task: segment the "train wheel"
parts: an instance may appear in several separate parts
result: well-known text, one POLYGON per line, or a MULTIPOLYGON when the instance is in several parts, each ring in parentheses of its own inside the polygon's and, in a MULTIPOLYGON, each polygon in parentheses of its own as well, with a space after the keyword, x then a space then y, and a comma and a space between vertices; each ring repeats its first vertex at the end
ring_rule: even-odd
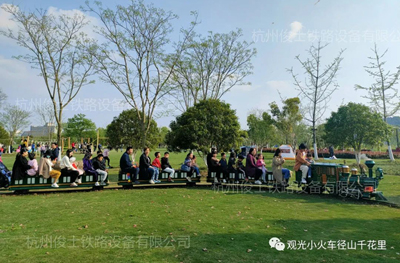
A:
POLYGON ((26 194, 30 191, 27 189, 23 190, 16 190, 13 192, 17 195, 21 195, 26 194))

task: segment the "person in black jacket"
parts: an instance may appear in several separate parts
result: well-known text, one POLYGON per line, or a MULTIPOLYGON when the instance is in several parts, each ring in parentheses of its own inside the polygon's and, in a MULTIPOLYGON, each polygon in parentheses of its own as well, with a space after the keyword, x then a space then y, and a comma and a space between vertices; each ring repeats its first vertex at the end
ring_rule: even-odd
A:
POLYGON ((149 182, 150 184, 154 184, 155 182, 155 170, 152 166, 151 164, 151 160, 149 156, 150 150, 148 147, 145 147, 143 151, 143 153, 140 158, 139 166, 140 170, 139 173, 141 177, 146 178, 150 178, 149 182))
POLYGON ((172 179, 172 178, 174 175, 175 171, 172 167, 169 162, 169 152, 165 152, 163 158, 161 158, 161 166, 162 172, 167 172, 169 174, 168 181, 171 182, 175 182, 172 179))
POLYGON ((102 154, 99 154, 92 162, 93 167, 100 176, 102 181, 100 185, 105 185, 107 184, 108 170, 107 171, 104 161, 103 163, 103 158, 104 158, 102 154))
POLYGON ((28 152, 26 148, 21 148, 20 153, 17 154, 16 157, 13 167, 12 172, 12 178, 15 180, 20 180, 26 177, 27 173, 26 175, 27 170, 31 169, 32 168, 29 164, 28 166, 28 161, 26 158, 28 154, 28 152))
POLYGON ((51 145, 52 150, 51 161, 57 160, 59 156, 59 151, 58 144, 54 142, 51 145))

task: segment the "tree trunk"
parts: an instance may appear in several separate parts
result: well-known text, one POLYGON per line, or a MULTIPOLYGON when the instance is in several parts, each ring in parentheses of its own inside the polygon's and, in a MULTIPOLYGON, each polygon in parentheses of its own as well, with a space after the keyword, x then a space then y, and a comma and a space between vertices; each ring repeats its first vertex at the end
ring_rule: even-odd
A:
POLYGON ((355 156, 357 164, 359 165, 361 160, 361 151, 356 151, 355 149, 354 153, 355 151, 355 156))
POLYGON ((146 128, 145 120, 143 119, 141 123, 142 136, 141 139, 141 148, 144 149, 142 148, 147 147, 146 144, 147 135, 146 128))
POLYGON ((314 159, 316 160, 320 159, 318 157, 318 154, 317 145, 315 141, 313 145, 314 151, 314 159))
POLYGON ((390 142, 389 139, 387 143, 388 143, 388 151, 390 160, 393 161, 395 160, 394 157, 390 142))

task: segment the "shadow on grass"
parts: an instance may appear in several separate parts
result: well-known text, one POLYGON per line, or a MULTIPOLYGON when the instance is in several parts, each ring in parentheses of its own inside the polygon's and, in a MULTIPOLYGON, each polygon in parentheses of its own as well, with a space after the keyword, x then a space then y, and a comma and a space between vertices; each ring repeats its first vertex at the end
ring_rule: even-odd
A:
POLYGON ((399 248, 398 233, 389 230, 400 223, 400 219, 394 220, 377 220, 373 222, 369 220, 340 219, 324 220, 310 220, 306 221, 300 220, 279 220, 271 223, 277 225, 286 225, 285 230, 279 231, 274 230, 270 231, 261 230, 262 233, 205 234, 198 236, 190 236, 190 249, 179 249, 182 255, 177 258, 183 262, 398 262, 400 257, 397 253, 399 248), (286 251, 279 251, 269 246, 269 240, 273 237, 278 237, 286 246, 286 251), (344 249, 337 249, 338 241, 345 241, 344 249), (355 250, 346 249, 354 243, 358 244, 355 250), (384 240, 386 244, 378 247, 377 240, 384 240), (288 247, 288 240, 293 245, 288 247), (368 230, 363 226, 371 226, 368 230), (368 247, 369 240, 373 244, 368 247), (309 229, 306 233, 305 228, 309 229))
MULTIPOLYGON (((239 194, 252 195, 262 197, 273 198, 283 200, 296 200, 301 202, 312 203, 322 203, 331 204, 338 203, 352 205, 356 204, 363 205, 377 205, 381 204, 377 202, 373 202, 364 199, 358 200, 354 198, 348 197, 344 197, 339 195, 323 193, 324 194, 310 194, 305 192, 300 189, 289 189, 285 191, 278 191, 272 188, 255 186, 251 187, 247 185, 241 185, 237 186, 220 186, 216 187, 210 186, 196 187, 193 189, 198 190, 212 191, 216 193, 220 193, 228 195, 235 195, 239 194)), ((389 201, 397 205, 390 206, 396 208, 400 208, 397 204, 400 204, 400 196, 396 196, 394 197, 390 197, 389 201)))

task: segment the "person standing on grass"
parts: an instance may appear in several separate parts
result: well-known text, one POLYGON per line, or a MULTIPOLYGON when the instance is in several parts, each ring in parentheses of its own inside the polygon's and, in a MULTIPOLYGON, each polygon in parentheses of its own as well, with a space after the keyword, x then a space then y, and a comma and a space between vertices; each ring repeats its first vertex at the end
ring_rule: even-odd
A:
POLYGON ((51 161, 51 154, 52 154, 51 150, 47 150, 44 154, 40 161, 38 173, 45 179, 51 178, 55 179, 51 187, 55 188, 59 187, 57 183, 60 176, 61 176, 61 172, 53 169, 54 164, 55 166, 56 161, 51 161))
POLYGON ((172 167, 169 162, 169 152, 165 152, 163 158, 161 158, 161 165, 162 171, 164 171, 168 173, 168 181, 171 182, 175 182, 172 179, 175 173, 175 171, 172 167))
POLYGON ((99 186, 100 185, 98 181, 98 174, 96 170, 93 167, 92 160, 91 162, 92 155, 90 152, 86 152, 84 157, 83 160, 83 168, 85 172, 86 175, 92 175, 94 176, 95 186, 99 186))
POLYGON ((296 172, 300 170, 302 173, 302 179, 301 183, 307 183, 306 179, 308 172, 310 164, 306 159, 305 156, 306 147, 303 143, 299 145, 299 149, 297 152, 296 156, 294 169, 296 172))
POLYGON ((80 178, 79 173, 72 165, 70 161, 70 159, 73 155, 73 151, 70 149, 68 149, 65 156, 61 159, 60 165, 61 169, 61 175, 64 177, 68 176, 71 177, 71 182, 70 186, 73 187, 79 186, 77 184, 77 183, 81 183, 81 179, 80 178))
POLYGON ((138 174, 140 170, 130 159, 130 154, 131 156, 133 152, 133 148, 131 147, 127 147, 126 152, 121 156, 120 161, 120 168, 122 173, 129 173, 131 176, 131 180, 137 184, 141 184, 140 183, 138 180, 138 174))
POLYGON ((107 170, 104 162, 103 161, 103 156, 104 155, 100 154, 92 161, 93 167, 100 176, 101 184, 99 185, 106 185, 107 181, 108 174, 108 170, 107 170))
POLYGON ((110 166, 110 160, 109 155, 111 148, 112 147, 108 147, 103 151, 104 161, 107 161, 108 162, 108 166, 110 169, 114 168, 110 166))

